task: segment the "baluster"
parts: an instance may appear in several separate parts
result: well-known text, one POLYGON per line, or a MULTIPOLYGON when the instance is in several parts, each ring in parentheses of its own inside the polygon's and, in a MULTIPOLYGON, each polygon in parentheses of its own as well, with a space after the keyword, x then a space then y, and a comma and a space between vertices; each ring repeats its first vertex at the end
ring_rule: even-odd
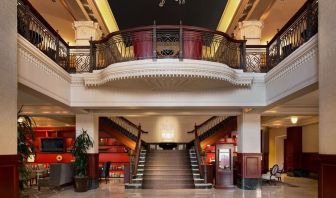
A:
POLYGON ((56 30, 57 34, 55 40, 56 48, 55 61, 58 65, 59 63, 59 56, 60 48, 59 50, 60 46, 60 42, 59 44, 60 40, 58 32, 58 30, 56 30))
POLYGON ((244 42, 241 43, 240 48, 240 56, 241 54, 240 61, 240 68, 244 70, 245 72, 246 70, 246 41, 244 36, 244 42))
MULTIPOLYGON (((65 68, 66 66, 66 71, 68 71, 69 73, 70 69, 70 49, 69 42, 68 42, 66 47, 67 53, 66 51, 67 54, 66 61, 65 65, 66 63, 65 68)), ((76 63, 75 65, 75 74, 77 70, 76 67, 76 63)))
POLYGON ((307 4, 307 18, 306 16, 307 24, 306 31, 305 42, 309 40, 311 38, 313 30, 313 21, 315 17, 313 15, 312 9, 312 5, 313 1, 312 1, 307 4))
POLYGON ((90 42, 90 67, 89 71, 91 72, 95 69, 96 65, 96 46, 92 39, 92 36, 89 42, 90 42))
POLYGON ((281 57, 280 50, 281 44, 280 33, 279 35, 280 30, 278 28, 277 31, 278 32, 276 36, 277 37, 276 40, 276 50, 277 48, 276 61, 277 59, 276 63, 279 63, 281 58, 280 55, 281 57))
POLYGON ((179 41, 179 51, 180 49, 179 54, 179 60, 182 61, 183 59, 183 40, 184 42, 183 34, 183 30, 182 21, 180 21, 179 34, 179 38, 180 36, 179 41))
POLYGON ((153 36, 153 43, 152 41, 153 48, 152 46, 153 50, 153 61, 156 61, 157 57, 157 31, 156 22, 154 19, 153 29, 153 33, 152 38, 153 36))

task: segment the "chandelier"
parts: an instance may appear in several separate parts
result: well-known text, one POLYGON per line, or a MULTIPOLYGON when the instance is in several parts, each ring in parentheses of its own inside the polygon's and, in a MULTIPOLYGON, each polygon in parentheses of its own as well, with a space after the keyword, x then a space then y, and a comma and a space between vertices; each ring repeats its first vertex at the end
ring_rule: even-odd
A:
MULTIPOLYGON (((166 0, 160 0, 159 7, 163 7, 165 4, 166 0)), ((185 0, 176 0, 174 1, 179 3, 179 5, 181 5, 185 4, 185 0)))

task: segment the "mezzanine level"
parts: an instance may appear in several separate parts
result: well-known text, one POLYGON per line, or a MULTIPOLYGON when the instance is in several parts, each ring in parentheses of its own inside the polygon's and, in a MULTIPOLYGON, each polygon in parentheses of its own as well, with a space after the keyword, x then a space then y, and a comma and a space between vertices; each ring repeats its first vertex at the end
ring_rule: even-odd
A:
POLYGON ((269 71, 276 66, 293 52, 305 43, 318 32, 318 0, 309 0, 304 5, 273 38, 267 45, 246 45, 246 40, 238 40, 222 32, 196 27, 181 25, 156 25, 141 27, 114 32, 98 40, 90 42, 90 46, 69 46, 59 35, 26 0, 18 0, 18 33, 21 35, 61 67, 69 73, 78 73, 89 72, 106 68, 116 63, 150 59, 154 61, 158 59, 178 59, 181 61, 185 59, 199 60, 220 63, 234 69, 238 69, 248 72, 260 72, 264 73, 269 71))

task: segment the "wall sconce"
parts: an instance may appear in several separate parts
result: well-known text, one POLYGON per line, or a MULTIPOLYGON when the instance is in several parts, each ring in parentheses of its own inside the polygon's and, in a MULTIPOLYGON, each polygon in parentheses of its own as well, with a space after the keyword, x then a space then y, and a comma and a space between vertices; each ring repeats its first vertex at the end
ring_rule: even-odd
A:
POLYGON ((291 116, 290 120, 291 118, 291 121, 292 124, 297 124, 298 120, 298 117, 296 116, 291 116))

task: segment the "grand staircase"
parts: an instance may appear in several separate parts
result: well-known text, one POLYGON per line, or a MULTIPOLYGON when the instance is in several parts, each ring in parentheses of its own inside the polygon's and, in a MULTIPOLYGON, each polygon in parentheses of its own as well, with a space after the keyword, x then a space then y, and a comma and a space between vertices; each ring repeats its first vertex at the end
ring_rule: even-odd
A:
POLYGON ((190 162, 189 153, 185 150, 151 150, 147 155, 145 164, 143 177, 142 188, 147 189, 190 189, 195 187, 193 175, 191 166, 190 162))

